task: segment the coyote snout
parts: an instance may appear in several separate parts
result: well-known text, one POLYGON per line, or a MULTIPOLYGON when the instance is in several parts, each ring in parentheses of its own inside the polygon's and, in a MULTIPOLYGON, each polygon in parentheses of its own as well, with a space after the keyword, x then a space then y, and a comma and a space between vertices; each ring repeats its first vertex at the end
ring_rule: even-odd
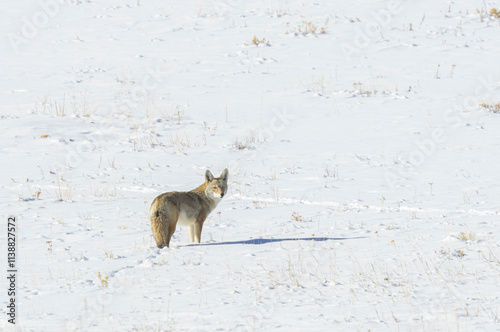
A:
POLYGON ((168 192, 160 195, 154 199, 150 208, 150 217, 152 225, 153 234, 157 244, 158 248, 169 247, 170 240, 176 228, 176 224, 188 226, 189 241, 200 243, 203 224, 210 213, 218 204, 225 195, 227 191, 228 170, 224 169, 219 178, 215 178, 208 169, 205 174, 205 183, 194 189, 188 192, 168 192))

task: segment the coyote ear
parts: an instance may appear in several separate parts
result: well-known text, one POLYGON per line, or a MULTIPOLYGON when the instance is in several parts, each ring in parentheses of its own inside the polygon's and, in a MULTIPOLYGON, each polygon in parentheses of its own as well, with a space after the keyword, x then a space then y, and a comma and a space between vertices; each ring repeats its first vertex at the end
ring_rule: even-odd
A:
POLYGON ((205 177, 206 182, 210 182, 214 180, 214 177, 212 173, 208 170, 206 170, 205 177))
POLYGON ((228 169, 226 169, 228 168, 224 169, 220 176, 223 181, 227 181, 228 177, 228 169))

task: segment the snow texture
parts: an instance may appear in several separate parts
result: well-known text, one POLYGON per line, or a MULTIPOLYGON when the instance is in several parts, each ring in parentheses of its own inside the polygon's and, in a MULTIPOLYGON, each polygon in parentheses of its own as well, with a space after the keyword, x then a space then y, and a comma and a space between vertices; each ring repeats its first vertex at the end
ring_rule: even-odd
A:
POLYGON ((0 230, 2 272, 6 270, 7 216, 18 217, 17 325, 7 323, 7 278, 1 277, 0 330, 21 331, 496 331, 500 325, 499 161, 500 115, 494 105, 500 102, 500 18, 489 14, 498 1, 294 1, 26 0, 8 3, 0 14, 2 79, 0 83, 1 209, 4 221, 0 230), (162 192, 190 190, 202 184, 206 168, 217 175, 229 168, 229 191, 205 224, 201 244, 189 244, 186 227, 178 227, 169 248, 157 249, 147 215, 151 201, 162 192))

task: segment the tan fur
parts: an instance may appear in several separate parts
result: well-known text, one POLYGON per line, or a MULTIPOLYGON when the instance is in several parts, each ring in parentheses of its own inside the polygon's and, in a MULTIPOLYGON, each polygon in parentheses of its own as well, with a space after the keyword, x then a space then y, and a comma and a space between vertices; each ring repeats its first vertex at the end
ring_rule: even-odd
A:
POLYGON ((228 170, 226 168, 219 178, 215 178, 208 169, 205 174, 205 183, 194 189, 188 192, 168 192, 160 195, 154 199, 150 208, 150 216, 153 234, 157 244, 158 248, 169 247, 171 237, 175 231, 177 224, 187 226, 190 241, 200 243, 203 224, 210 213, 215 208, 227 191, 228 170))

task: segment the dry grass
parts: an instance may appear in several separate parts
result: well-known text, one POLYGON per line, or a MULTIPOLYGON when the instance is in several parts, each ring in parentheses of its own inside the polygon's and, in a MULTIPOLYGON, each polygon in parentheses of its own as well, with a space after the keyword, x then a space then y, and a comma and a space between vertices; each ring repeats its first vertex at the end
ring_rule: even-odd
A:
POLYGON ((493 113, 500 113, 500 103, 483 103, 479 105, 479 106, 493 113))
POLYGON ((486 18, 490 17, 500 19, 500 10, 495 9, 497 8, 491 8, 489 11, 484 7, 480 9, 476 9, 477 14, 479 14, 481 22, 483 22, 486 18))
POLYGON ((101 287, 103 287, 104 288, 109 286, 108 280, 109 278, 109 276, 102 276, 100 272, 98 272, 98 277, 101 283, 101 287))
POLYGON ((330 86, 330 80, 325 80, 325 77, 323 73, 321 76, 316 76, 312 75, 309 81, 305 85, 306 89, 309 91, 318 93, 323 95, 331 92, 333 90, 330 86))
POLYGON ((72 200, 72 178, 69 179, 65 179, 62 175, 58 175, 57 178, 57 188, 55 189, 58 202, 59 201, 67 201, 71 202, 72 200))
POLYGON ((338 178, 338 171, 337 167, 335 167, 332 169, 327 165, 325 165, 324 170, 325 168, 325 172, 324 177, 338 178))
POLYGON ((257 46, 261 45, 270 46, 270 41, 266 40, 266 38, 259 39, 257 36, 254 36, 253 40, 252 38, 252 43, 257 46))
POLYGON ((257 132, 253 130, 249 130, 247 133, 246 137, 242 139, 236 139, 234 145, 237 149, 241 150, 248 149, 252 150, 255 149, 255 144, 267 141, 265 137, 261 138, 257 132))
POLYGON ((247 143, 249 142, 244 142, 237 139, 236 139, 234 143, 234 146, 239 150, 252 149, 252 147, 247 143))
POLYGON ((207 122, 203 122, 202 128, 210 134, 210 136, 215 136, 217 129, 218 124, 216 122, 213 126, 208 124, 207 122))
POLYGON ((312 222, 312 219, 310 218, 306 218, 301 215, 298 213, 297 212, 293 212, 291 216, 292 221, 305 222, 312 222))
MULTIPOLYGON (((69 109, 67 101, 66 94, 62 95, 62 100, 58 100, 52 97, 47 93, 46 93, 42 100, 34 105, 37 112, 39 112, 38 104, 41 104, 41 112, 49 114, 56 117, 64 117, 69 115, 68 109, 69 109)), ((73 94, 71 98, 71 106, 73 115, 84 117, 89 117, 98 111, 98 107, 87 91, 78 96, 73 94)))
POLYGON ((190 147, 197 146, 197 144, 192 142, 190 138, 188 137, 186 133, 181 134, 180 136, 176 131, 175 135, 169 134, 168 137, 171 146, 174 153, 178 152, 179 153, 185 153, 185 149, 190 147))
POLYGON ((476 234, 474 232, 470 231, 468 232, 463 232, 459 234, 459 239, 463 241, 472 241, 476 240, 476 234))
POLYGON ((314 35, 325 34, 327 30, 329 21, 329 17, 325 21, 324 25, 321 27, 315 24, 311 21, 305 20, 302 21, 300 25, 290 30, 287 30, 286 33, 293 33, 296 35, 304 35, 302 36, 310 35, 314 35))

